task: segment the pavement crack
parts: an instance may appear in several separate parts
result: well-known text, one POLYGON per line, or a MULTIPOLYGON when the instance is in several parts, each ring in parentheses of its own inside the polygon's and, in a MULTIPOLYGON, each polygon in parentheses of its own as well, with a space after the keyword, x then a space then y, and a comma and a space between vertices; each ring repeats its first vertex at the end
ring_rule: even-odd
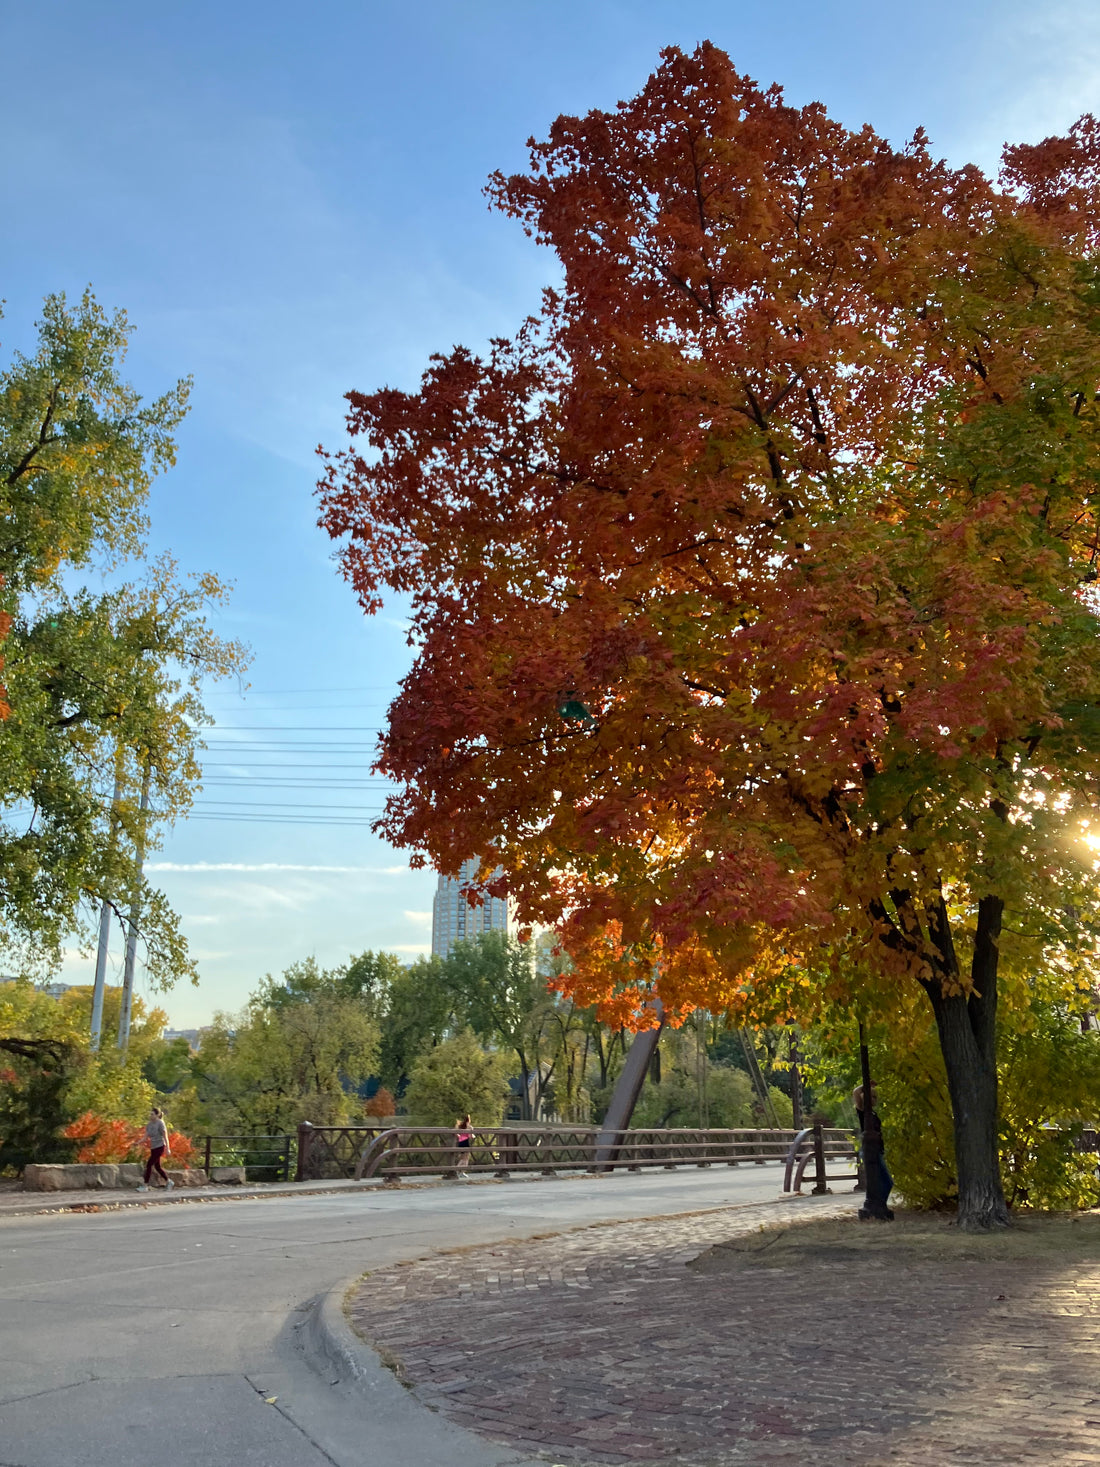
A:
MULTIPOLYGON (((0 1400, 0 1411, 5 1407, 23 1402, 61 1393, 92 1383, 99 1378, 94 1375, 88 1375, 81 1379, 62 1385, 31 1392, 0 1400)), ((0 1463, 0 1467, 11 1467, 11 1464, 0 1463)))
MULTIPOLYGON (((324 1459, 334 1467, 340 1467, 338 1460, 331 1455, 316 1438, 303 1428, 277 1398, 272 1404, 272 1409, 276 1410, 324 1459)), ((244 1378, 251 1388, 262 1398, 267 1402, 268 1398, 266 1389, 258 1384, 250 1375, 245 1374, 244 1378)))

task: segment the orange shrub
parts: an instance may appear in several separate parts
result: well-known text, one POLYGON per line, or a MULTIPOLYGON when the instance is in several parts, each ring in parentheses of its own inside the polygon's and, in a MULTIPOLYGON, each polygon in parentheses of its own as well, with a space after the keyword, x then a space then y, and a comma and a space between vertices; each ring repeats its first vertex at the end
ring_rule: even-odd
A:
POLYGON ((191 1139, 182 1133, 169 1129, 169 1141, 172 1163, 181 1167, 190 1166, 198 1150, 191 1139))
POLYGON ((365 1115, 369 1117, 382 1118, 388 1118, 394 1116, 396 1103, 394 1095, 385 1087, 380 1087, 370 1099, 365 1102, 364 1109, 365 1115))
MULTIPOLYGON (((148 1150, 144 1127, 124 1120, 109 1120, 89 1110, 64 1129, 63 1135, 70 1139, 85 1142, 77 1151, 76 1160, 80 1163, 100 1164, 143 1161, 148 1150)), ((181 1133, 169 1130, 169 1146, 173 1163, 182 1166, 189 1166, 197 1150, 190 1139, 181 1133)))

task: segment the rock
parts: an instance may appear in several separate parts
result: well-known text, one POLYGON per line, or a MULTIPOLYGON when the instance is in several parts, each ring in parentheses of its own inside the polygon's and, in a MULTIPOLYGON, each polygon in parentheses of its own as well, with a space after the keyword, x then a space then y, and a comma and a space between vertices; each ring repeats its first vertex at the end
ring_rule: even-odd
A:
POLYGON ((171 1168, 165 1168, 168 1176, 177 1188, 186 1188, 204 1186, 207 1182, 206 1174, 202 1169, 190 1168, 175 1169, 171 1168))
POLYGON ((212 1183, 232 1185, 244 1185, 246 1181, 246 1174, 244 1165, 231 1165, 211 1168, 210 1179, 212 1183))
POLYGON ((111 1164, 29 1164, 24 1168, 23 1179, 24 1189, 28 1191, 62 1191, 88 1188, 95 1189, 117 1188, 120 1184, 119 1166, 111 1164))
MULTIPOLYGON (((75 1164, 27 1164, 23 1174, 23 1190, 51 1192, 85 1189, 103 1189, 134 1188, 143 1181, 144 1166, 140 1163, 108 1164, 75 1164)), ((206 1173, 201 1168, 166 1169, 169 1178, 180 1188, 200 1187, 207 1184, 206 1173)), ((243 1169, 227 1168, 227 1171, 241 1171, 240 1181, 244 1181, 243 1169)))
POLYGON ((23 1171, 23 1186, 26 1191, 59 1191, 62 1187, 61 1175, 64 1170, 64 1166, 43 1164, 28 1164, 23 1171))

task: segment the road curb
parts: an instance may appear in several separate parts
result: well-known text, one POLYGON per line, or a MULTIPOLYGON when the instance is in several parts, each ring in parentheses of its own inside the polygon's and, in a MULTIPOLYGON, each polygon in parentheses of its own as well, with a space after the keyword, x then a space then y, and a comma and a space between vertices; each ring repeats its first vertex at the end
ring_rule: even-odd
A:
POLYGON ((376 1381, 378 1369, 384 1368, 377 1354, 352 1328, 344 1313, 344 1301, 350 1291, 360 1283, 365 1274, 360 1273, 339 1283, 325 1294, 318 1296, 309 1312, 302 1334, 302 1344, 312 1364, 320 1359, 342 1381, 357 1385, 376 1381))
POLYGON ((418 1467, 547 1467, 545 1457, 535 1458, 513 1445, 498 1442, 443 1417, 416 1394, 384 1360, 383 1356, 354 1332, 344 1313, 344 1299, 364 1278, 362 1273, 346 1279, 315 1300, 298 1335, 298 1347, 310 1368, 332 1388, 344 1389, 366 1405, 373 1423, 387 1421, 394 1449, 380 1454, 378 1460, 415 1462, 418 1467))
MULTIPOLYGON (((0 1220, 32 1216, 113 1212, 126 1209, 171 1206, 190 1203, 255 1201, 289 1197, 343 1195, 374 1191, 444 1189, 461 1185, 449 1179, 426 1176, 418 1179, 405 1179, 398 1190, 381 1178, 359 1180, 337 1179, 330 1182, 271 1184, 237 1186, 225 1184, 200 1188, 178 1188, 167 1194, 163 1190, 137 1195, 130 1188, 125 1193, 88 1190, 81 1194, 65 1193, 66 1201, 50 1202, 51 1193, 17 1193, 18 1201, 13 1203, 0 1194, 0 1220)), ((506 1185, 505 1180, 486 1176, 462 1185, 481 1187, 506 1185)), ((509 1179, 520 1185, 543 1183, 549 1179, 532 1175, 523 1179, 509 1179)), ((560 1182, 585 1180, 584 1174, 564 1173, 553 1179, 560 1182)))

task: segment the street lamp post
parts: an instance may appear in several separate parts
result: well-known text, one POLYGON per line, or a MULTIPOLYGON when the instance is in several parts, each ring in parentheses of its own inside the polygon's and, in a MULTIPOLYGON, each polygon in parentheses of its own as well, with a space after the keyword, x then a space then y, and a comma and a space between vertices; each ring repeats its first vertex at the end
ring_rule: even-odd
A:
POLYGON ((864 1202, 858 1213, 860 1220, 893 1220, 893 1215, 888 1206, 884 1192, 882 1159, 883 1153, 883 1140, 880 1120, 875 1110, 868 1051, 861 1022, 860 1027, 860 1053, 863 1094, 862 1127, 862 1154, 865 1183, 864 1202))
POLYGON ((799 1065, 800 1058, 797 1040, 797 1032, 793 1027, 789 1034, 789 1055, 791 1080, 792 1124, 796 1131, 802 1129, 803 1119, 803 1100, 801 1076, 799 1065))

